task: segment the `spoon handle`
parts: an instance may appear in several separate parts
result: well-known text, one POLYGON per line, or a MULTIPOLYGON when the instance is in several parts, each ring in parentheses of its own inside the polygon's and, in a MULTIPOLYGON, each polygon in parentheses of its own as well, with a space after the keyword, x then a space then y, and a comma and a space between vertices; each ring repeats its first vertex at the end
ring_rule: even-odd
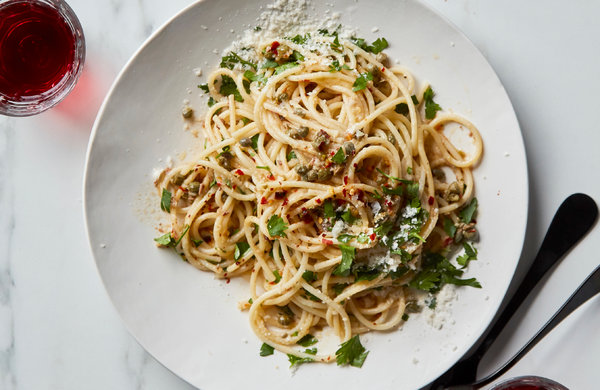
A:
POLYGON ((502 367, 492 374, 476 382, 472 385, 474 389, 478 389, 485 385, 489 384, 503 374, 512 367, 546 335, 551 331, 564 319, 580 306, 587 301, 600 292, 600 265, 595 270, 578 288, 556 313, 528 343, 524 346, 506 363, 502 367))

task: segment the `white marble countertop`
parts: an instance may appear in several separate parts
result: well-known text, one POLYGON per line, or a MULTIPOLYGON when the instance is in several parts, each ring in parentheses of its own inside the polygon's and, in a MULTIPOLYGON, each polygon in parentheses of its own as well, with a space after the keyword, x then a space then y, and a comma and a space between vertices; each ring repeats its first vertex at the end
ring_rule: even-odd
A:
MULTIPOLYGON (((104 96, 121 67, 147 37, 191 0, 138 0, 70 0, 85 30, 88 54, 86 70, 75 92, 59 107, 32 118, 0 118, 0 389, 188 389, 192 388, 154 360, 129 335, 110 302, 95 269, 84 231, 81 190, 86 147, 95 115, 104 96)), ((600 203, 600 131, 597 127, 600 56, 600 22, 600 2, 524 1, 425 0, 429 4, 456 24, 486 56, 506 87, 520 121, 528 157, 530 181, 530 212, 526 239, 517 280, 534 255, 556 208, 571 193, 584 191, 600 203)), ((600 383, 600 297, 595 297, 566 320, 504 377, 532 374, 553 378, 572 389, 593 389, 600 383)), ((482 375, 514 353, 542 325, 600 261, 600 228, 596 228, 573 250, 526 303, 479 368, 482 375)))

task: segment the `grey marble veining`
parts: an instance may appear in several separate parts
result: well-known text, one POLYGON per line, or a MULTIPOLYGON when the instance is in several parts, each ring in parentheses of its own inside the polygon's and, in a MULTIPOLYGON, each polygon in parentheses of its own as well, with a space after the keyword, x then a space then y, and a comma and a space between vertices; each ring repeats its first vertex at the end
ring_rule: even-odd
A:
POLYGON ((0 336, 0 383, 3 389, 12 389, 16 387, 16 379, 13 372, 15 348, 14 331, 14 320, 12 304, 12 297, 14 286, 14 281, 11 270, 12 239, 15 223, 15 214, 13 198, 14 193, 12 176, 13 172, 11 168, 14 161, 15 135, 14 120, 3 118, 0 122, 0 313, 0 336))

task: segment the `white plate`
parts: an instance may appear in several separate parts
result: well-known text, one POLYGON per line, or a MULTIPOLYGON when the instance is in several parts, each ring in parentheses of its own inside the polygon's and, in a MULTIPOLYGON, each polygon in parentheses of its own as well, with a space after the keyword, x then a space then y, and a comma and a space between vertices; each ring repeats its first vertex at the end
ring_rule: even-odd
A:
MULTIPOLYGON (((485 145, 484 159, 475 172, 476 190, 480 205, 478 220, 481 237, 478 260, 470 265, 467 276, 477 276, 484 289, 460 288, 449 318, 440 330, 430 325, 424 315, 412 317, 401 330, 382 334, 370 334, 360 337, 371 352, 362 369, 321 364, 305 364, 293 375, 283 354, 259 358, 260 341, 252 334, 246 315, 237 309, 237 302, 248 298, 246 281, 234 279, 229 285, 181 261, 172 251, 157 249, 152 240, 157 234, 149 216, 140 216, 140 195, 150 187, 152 168, 161 165, 158 159, 181 152, 198 141, 183 129, 180 112, 184 98, 196 105, 202 104, 195 86, 204 80, 194 75, 193 68, 202 67, 205 74, 219 63, 213 49, 223 50, 235 38, 230 29, 240 33, 243 25, 253 26, 267 0, 231 1, 206 0, 184 10, 151 37, 124 68, 105 101, 96 122, 89 148, 84 189, 86 222, 91 246, 104 285, 130 332, 159 361, 188 382, 205 390, 252 388, 272 389, 345 388, 413 389, 424 386, 446 370, 466 352, 488 326, 504 296, 518 262, 526 224, 528 192, 526 162, 521 133, 509 99, 495 73, 478 50, 449 22, 417 1, 379 0, 331 0, 315 4, 314 15, 323 15, 326 10, 342 11, 342 23, 359 28, 362 36, 371 41, 382 35, 391 43, 388 54, 410 68, 419 80, 428 80, 436 92, 436 101, 444 108, 456 111, 471 119, 481 131, 485 145)), ((157 210, 158 198, 146 208, 157 210)))

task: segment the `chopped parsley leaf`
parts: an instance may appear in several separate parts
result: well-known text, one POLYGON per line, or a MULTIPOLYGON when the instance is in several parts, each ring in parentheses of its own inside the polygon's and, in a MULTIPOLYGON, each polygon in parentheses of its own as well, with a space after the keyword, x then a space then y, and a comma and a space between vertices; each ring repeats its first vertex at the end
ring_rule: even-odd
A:
POLYGON ((473 198, 470 202, 465 208, 461 210, 460 214, 459 214, 462 221, 466 224, 470 223, 477 209, 478 203, 477 198, 473 198))
POLYGON ((443 226, 444 230, 446 233, 450 238, 454 238, 457 229, 452 220, 453 219, 448 218, 444 218, 443 222, 443 226))
POLYGON ((291 56, 296 62, 304 61, 305 57, 299 52, 295 50, 294 50, 291 56))
POLYGON ((448 259, 439 253, 433 253, 425 252, 422 258, 422 270, 409 282, 409 286, 418 289, 434 293, 440 290, 443 285, 450 284, 469 286, 481 288, 480 284, 475 278, 463 279, 458 278, 465 272, 452 265, 448 259))
POLYGON ((346 64, 344 64, 340 66, 340 64, 338 60, 334 60, 329 66, 329 72, 335 72, 343 70, 341 69, 347 70, 351 70, 351 68, 346 64))
POLYGON ((267 83, 268 77, 261 73, 255 73, 247 69, 244 73, 244 77, 250 81, 253 82, 258 82, 263 85, 267 83))
POLYGON ((356 248, 346 245, 340 245, 339 247, 341 251, 342 255, 342 259, 340 263, 333 272, 334 275, 341 276, 349 276, 350 272, 356 253, 356 248))
POLYGON ((209 93, 209 89, 208 84, 204 83, 206 84, 202 84, 198 85, 198 89, 199 87, 203 92, 208 93, 209 93))
POLYGON ((197 247, 202 243, 205 242, 201 239, 192 239, 193 244, 197 247))
POLYGON ((188 231, 190 227, 189 225, 185 225, 184 229, 181 234, 179 238, 175 241, 170 232, 163 235, 159 237, 154 239, 157 243, 163 246, 168 247, 176 248, 179 244, 188 231))
POLYGON ((338 241, 345 243, 347 243, 356 237, 356 236, 348 234, 340 234, 337 238, 338 241))
POLYGON ((356 367, 362 367, 363 364, 369 352, 365 350, 361 343, 358 334, 347 341, 341 344, 339 349, 336 352, 336 361, 338 365, 349 365, 356 367))
POLYGON ((336 216, 333 206, 333 202, 329 199, 325 201, 323 205, 323 216, 326 218, 332 218, 336 216))
POLYGON ((212 107, 216 103, 215 99, 211 96, 211 98, 210 96, 207 103, 208 107, 212 107))
POLYGON ((297 62, 290 62, 277 66, 275 69, 275 73, 273 74, 277 75, 283 72, 295 67, 299 65, 297 62))
POLYGON ((308 271, 306 271, 303 272, 302 277, 306 282, 311 283, 317 280, 317 276, 315 272, 306 270, 308 271))
POLYGON ((463 247, 465 251, 466 252, 462 255, 457 257, 457 263, 463 268, 467 267, 468 263, 473 260, 477 260, 477 250, 469 244, 465 242, 463 242, 463 247))
POLYGON ((317 343, 319 341, 313 335, 309 334, 308 334, 304 336, 296 343, 304 347, 308 347, 317 343))
POLYGON ((369 242, 370 240, 369 236, 366 233, 362 232, 358 235, 357 240, 358 242, 362 244, 365 244, 369 242))
POLYGON ((423 99, 425 103, 425 111, 426 117, 427 119, 431 119, 435 118, 437 111, 441 111, 441 107, 438 104, 433 101, 434 93, 430 86, 428 87, 424 93, 423 95, 423 99))
POLYGON ((321 302, 321 299, 316 296, 307 290, 303 288, 304 292, 305 293, 307 298, 313 301, 317 302, 321 302))
POLYGON ((296 159, 297 157, 294 150, 292 150, 287 154, 286 158, 288 162, 293 159, 296 159))
POLYGON ((270 167, 266 166, 256 166, 256 168, 266 170, 270 172, 271 171, 270 167))
POLYGON ((234 260, 238 260, 246 255, 246 254, 250 249, 250 245, 245 241, 241 241, 243 242, 237 242, 235 245, 234 256, 234 260))
POLYGON ((354 92, 362 90, 366 88, 368 84, 368 82, 373 80, 373 76, 372 73, 368 72, 364 72, 359 75, 359 76, 353 84, 353 89, 352 89, 354 92))
POLYGON ((219 92, 222 96, 234 95, 234 99, 239 102, 243 102, 243 99, 238 89, 235 81, 230 77, 226 75, 221 75, 221 84, 219 92))
POLYGON ((257 134, 251 137, 252 145, 252 149, 256 152, 258 152, 258 142, 259 134, 257 134))
POLYGON ((274 213, 270 218, 267 224, 267 228, 269 233, 271 237, 276 237, 280 236, 283 237, 287 237, 284 231, 288 229, 288 226, 282 218, 274 213))
POLYGON ((162 210, 169 213, 170 211, 172 195, 171 192, 164 188, 163 187, 161 198, 161 210, 162 210))
POLYGON ((368 51, 373 52, 371 53, 377 54, 386 49, 389 45, 386 39, 384 38, 378 38, 378 39, 374 41, 372 45, 368 46, 368 51))
POLYGON ((332 158, 332 162, 336 163, 337 164, 341 164, 345 162, 346 158, 346 156, 344 152, 342 147, 341 146, 332 158))
POLYGON ((290 363, 290 367, 298 366, 299 365, 305 363, 309 363, 315 361, 311 358, 304 358, 291 354, 287 354, 288 358, 288 360, 290 363))
MULTIPOLYGON (((399 114, 407 116, 409 113, 409 109, 407 103, 401 103, 397 104, 394 111, 399 114)), ((411 98, 414 105, 418 105, 419 104, 418 100, 415 95, 412 95, 411 98)))
POLYGON ((263 343, 260 350, 260 356, 268 356, 273 354, 274 352, 274 347, 271 346, 265 343, 263 343))
POLYGON ((347 209, 341 216, 342 220, 343 220, 350 225, 352 225, 358 218, 353 215, 350 209, 347 209))
POLYGON ((305 44, 311 36, 310 37, 310 33, 306 33, 305 35, 301 35, 299 34, 291 38, 287 38, 294 43, 301 45, 301 44, 305 44))
POLYGON ((336 296, 341 294, 345 288, 350 284, 347 283, 337 283, 333 286, 333 290, 336 295, 336 296))
POLYGON ((266 68, 275 68, 280 65, 275 61, 273 60, 265 60, 265 61, 261 66, 261 68, 265 69, 266 68))
POLYGON ((234 52, 230 52, 229 54, 223 57, 222 58, 220 65, 221 68, 227 68, 232 70, 237 63, 251 67, 251 68, 256 70, 257 68, 256 64, 253 63, 249 61, 247 61, 243 59, 238 55, 234 52))
POLYGON ((279 283, 281 280, 281 276, 278 270, 274 270, 273 273, 274 277, 275 275, 275 279, 274 281, 275 283, 279 283))

